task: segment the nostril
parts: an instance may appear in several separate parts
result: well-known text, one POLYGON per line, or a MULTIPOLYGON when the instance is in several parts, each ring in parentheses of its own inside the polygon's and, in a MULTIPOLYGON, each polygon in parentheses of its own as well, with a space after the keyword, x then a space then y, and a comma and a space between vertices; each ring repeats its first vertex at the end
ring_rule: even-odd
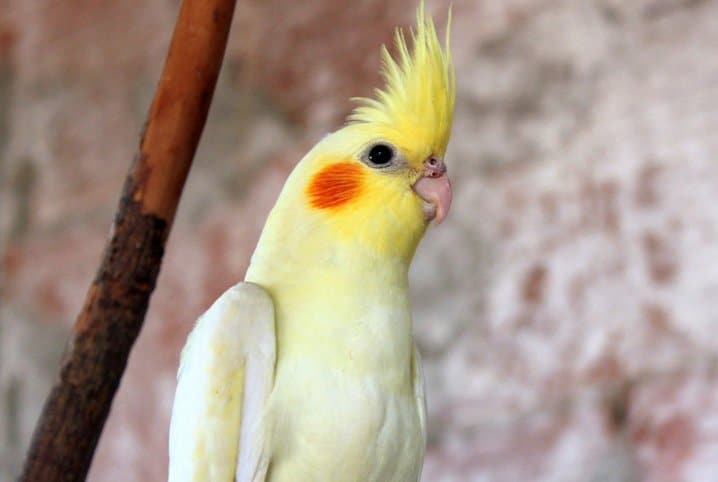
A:
POLYGON ((442 159, 432 156, 424 160, 425 172, 425 176, 432 178, 440 177, 447 171, 442 159))

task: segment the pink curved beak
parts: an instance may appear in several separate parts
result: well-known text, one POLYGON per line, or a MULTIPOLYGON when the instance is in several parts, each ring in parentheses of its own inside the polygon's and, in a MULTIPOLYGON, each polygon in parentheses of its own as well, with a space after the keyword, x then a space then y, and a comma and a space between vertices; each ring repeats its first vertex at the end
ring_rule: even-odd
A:
POLYGON ((435 224, 440 224, 445 218, 448 213, 452 199, 452 191, 450 183, 443 160, 433 157, 429 157, 424 163, 425 168, 424 175, 412 186, 417 195, 424 201, 424 214, 427 222, 434 220, 435 224))

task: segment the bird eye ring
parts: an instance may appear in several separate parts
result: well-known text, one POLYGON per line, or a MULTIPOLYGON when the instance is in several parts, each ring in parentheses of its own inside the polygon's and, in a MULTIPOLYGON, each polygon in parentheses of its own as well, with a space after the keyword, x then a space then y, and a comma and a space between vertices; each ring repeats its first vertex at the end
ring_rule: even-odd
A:
POLYGON ((374 144, 368 149, 363 157, 365 162, 372 167, 383 168, 392 165, 396 157, 395 149, 385 142, 379 142, 374 144))

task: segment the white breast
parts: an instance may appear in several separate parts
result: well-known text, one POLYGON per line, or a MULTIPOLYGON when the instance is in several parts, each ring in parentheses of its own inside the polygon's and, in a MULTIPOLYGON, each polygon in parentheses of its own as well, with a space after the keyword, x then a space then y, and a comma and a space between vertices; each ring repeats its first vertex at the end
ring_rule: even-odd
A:
POLYGON ((417 406, 410 382, 404 387, 389 387, 378 377, 358 376, 343 372, 341 368, 323 366, 315 361, 307 358, 282 361, 278 367, 276 382, 267 414, 272 449, 271 464, 268 482, 387 482, 416 482, 420 473, 424 442, 417 406))

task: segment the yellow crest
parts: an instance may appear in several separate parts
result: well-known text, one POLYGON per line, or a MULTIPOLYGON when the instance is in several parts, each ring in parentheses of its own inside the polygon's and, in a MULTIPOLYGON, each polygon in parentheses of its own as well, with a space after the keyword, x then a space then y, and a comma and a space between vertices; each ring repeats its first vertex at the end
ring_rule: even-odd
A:
POLYGON ((423 0, 418 7, 416 31, 410 30, 412 48, 410 53, 402 29, 397 29, 395 36, 397 59, 393 58, 385 46, 382 47, 382 73, 386 84, 384 89, 375 89, 375 98, 354 98, 359 104, 349 116, 348 121, 352 123, 375 123, 396 131, 404 138, 429 143, 434 155, 443 156, 450 136, 455 99, 455 75, 449 45, 450 11, 444 50, 439 42, 432 19, 425 15, 423 0))

